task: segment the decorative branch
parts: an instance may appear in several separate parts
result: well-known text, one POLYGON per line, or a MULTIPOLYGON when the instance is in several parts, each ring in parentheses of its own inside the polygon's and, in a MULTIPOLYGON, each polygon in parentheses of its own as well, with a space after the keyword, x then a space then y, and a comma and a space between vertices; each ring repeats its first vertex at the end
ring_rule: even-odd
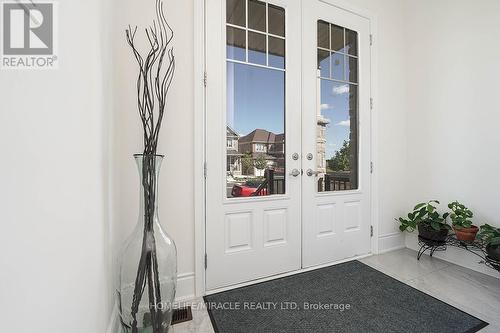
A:
POLYGON ((129 26, 126 30, 126 38, 136 60, 139 68, 136 87, 137 91, 137 103, 139 114, 143 127, 143 139, 144 143, 142 181, 144 190, 144 201, 145 205, 144 216, 145 222, 141 256, 138 265, 138 269, 135 284, 131 312, 133 320, 131 327, 133 333, 138 333, 138 322, 137 315, 140 303, 146 287, 148 288, 149 308, 154 333, 160 333, 164 316, 161 310, 161 295, 155 239, 153 227, 155 210, 156 186, 156 157, 159 135, 167 101, 167 94, 171 85, 175 70, 175 58, 171 44, 174 36, 173 30, 168 23, 164 14, 162 0, 156 0, 156 18, 151 26, 144 30, 149 44, 149 50, 144 58, 136 47, 135 40, 137 28, 129 26), (168 67, 164 68, 164 61, 168 62, 168 67))

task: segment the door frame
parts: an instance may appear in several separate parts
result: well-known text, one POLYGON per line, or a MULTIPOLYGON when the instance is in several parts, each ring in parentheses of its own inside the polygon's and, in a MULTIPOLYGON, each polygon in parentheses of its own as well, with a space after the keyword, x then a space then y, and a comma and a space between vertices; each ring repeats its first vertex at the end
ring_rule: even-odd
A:
MULTIPOLYGON (((205 199, 206 195, 205 180, 206 171, 205 167, 206 153, 205 141, 206 135, 206 110, 205 85, 210 83, 210 77, 206 74, 205 39, 206 32, 205 25, 205 0, 194 0, 194 28, 193 32, 194 54, 193 68, 194 120, 194 146, 193 163, 194 217, 195 264, 194 271, 194 293, 196 297, 204 296, 206 292, 205 283, 205 254, 206 244, 205 240, 206 232, 205 226, 206 222, 205 199)), ((371 40, 370 57, 370 72, 371 80, 370 85, 372 102, 370 122, 370 139, 371 143, 370 152, 373 167, 370 179, 371 185, 370 212, 373 229, 373 236, 371 240, 371 254, 379 254, 379 201, 378 172, 378 120, 377 113, 378 89, 377 15, 368 10, 354 6, 343 0, 318 0, 325 3, 368 19, 370 23, 371 40)), ((328 266, 339 263, 335 262, 266 278, 216 290, 217 291, 234 288, 238 286, 253 284, 262 281, 328 266)))

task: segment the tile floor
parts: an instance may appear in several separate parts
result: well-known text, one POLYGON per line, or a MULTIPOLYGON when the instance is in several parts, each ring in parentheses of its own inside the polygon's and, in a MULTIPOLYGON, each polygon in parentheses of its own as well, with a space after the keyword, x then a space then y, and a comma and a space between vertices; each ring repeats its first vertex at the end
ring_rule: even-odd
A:
MULTIPOLYGON (((491 324, 479 332, 483 333, 500 332, 500 280, 447 262, 442 260, 424 255, 420 261, 416 261, 416 252, 409 249, 403 249, 380 255, 376 255, 360 260, 362 262, 380 271, 460 309, 491 324)), ((172 333, 188 333, 192 332, 209 333, 214 332, 208 314, 204 308, 193 309, 193 320, 173 326, 172 333)), ((198 299, 188 303, 198 304, 202 299, 198 299)))

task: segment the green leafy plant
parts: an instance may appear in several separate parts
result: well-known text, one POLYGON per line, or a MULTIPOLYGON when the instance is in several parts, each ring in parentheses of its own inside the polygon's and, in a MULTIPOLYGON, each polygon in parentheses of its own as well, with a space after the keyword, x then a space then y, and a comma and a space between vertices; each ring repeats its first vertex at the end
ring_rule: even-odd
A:
POLYGON ((418 225, 426 225, 437 231, 444 230, 442 229, 451 230, 450 226, 447 224, 446 220, 449 214, 450 213, 444 213, 442 216, 437 210, 436 204, 438 205, 440 201, 434 200, 424 203, 419 203, 414 207, 413 211, 409 212, 406 218, 401 217, 395 220, 400 223, 399 230, 404 231, 412 232, 416 229, 418 225))
POLYGON ((481 239, 482 239, 488 244, 494 246, 500 245, 500 228, 495 228, 488 224, 487 224, 480 226, 480 231, 478 235, 481 239))
POLYGON ((456 201, 453 202, 448 204, 448 208, 452 211, 449 216, 452 221, 453 226, 458 229, 466 228, 470 228, 472 226, 472 222, 471 218, 473 217, 473 212, 469 210, 466 206, 456 201))
POLYGON ((328 160, 327 163, 328 168, 333 171, 350 171, 350 141, 344 140, 342 147, 337 151, 335 152, 335 156, 328 160))
POLYGON ((253 172, 253 168, 254 164, 253 163, 253 159, 251 155, 249 154, 245 154, 241 159, 242 169, 242 173, 245 175, 252 174, 253 172))
POLYGON ((254 166, 259 170, 263 170, 267 168, 268 165, 268 161, 266 159, 264 154, 259 154, 256 158, 254 162, 254 166))

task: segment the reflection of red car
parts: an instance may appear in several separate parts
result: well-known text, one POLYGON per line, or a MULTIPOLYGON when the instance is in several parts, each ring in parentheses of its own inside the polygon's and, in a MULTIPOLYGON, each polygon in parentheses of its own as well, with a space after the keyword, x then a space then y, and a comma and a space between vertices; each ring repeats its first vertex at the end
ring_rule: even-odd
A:
POLYGON ((231 193, 233 197, 246 197, 258 195, 259 196, 266 196, 267 194, 267 189, 263 187, 257 195, 256 192, 262 184, 262 182, 252 181, 248 181, 243 184, 239 185, 237 184, 233 185, 232 192, 233 193, 231 193))

